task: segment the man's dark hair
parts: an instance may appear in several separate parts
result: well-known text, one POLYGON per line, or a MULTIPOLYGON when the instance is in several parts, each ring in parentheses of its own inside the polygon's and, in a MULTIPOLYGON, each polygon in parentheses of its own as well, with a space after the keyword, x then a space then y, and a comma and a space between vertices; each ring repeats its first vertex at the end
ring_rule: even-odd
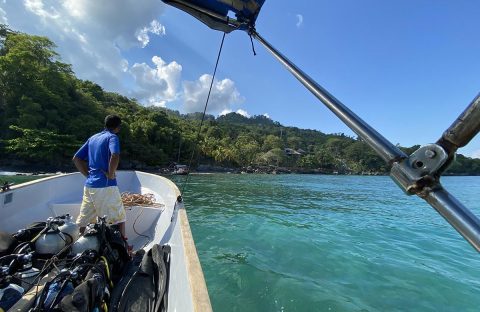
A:
POLYGON ((107 115, 105 119, 105 126, 108 130, 112 130, 116 128, 121 125, 121 120, 119 116, 115 115, 107 115))

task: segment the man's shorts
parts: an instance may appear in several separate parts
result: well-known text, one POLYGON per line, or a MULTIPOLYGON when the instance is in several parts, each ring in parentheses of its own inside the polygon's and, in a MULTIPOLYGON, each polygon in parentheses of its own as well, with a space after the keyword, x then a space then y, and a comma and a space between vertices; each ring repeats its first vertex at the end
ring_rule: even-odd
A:
POLYGON ((79 215, 76 222, 80 227, 83 227, 90 223, 95 223, 97 215, 101 217, 105 216, 107 217, 106 221, 110 224, 114 224, 121 223, 126 221, 126 215, 119 190, 117 186, 109 186, 111 187, 95 188, 84 187, 84 193, 79 215))

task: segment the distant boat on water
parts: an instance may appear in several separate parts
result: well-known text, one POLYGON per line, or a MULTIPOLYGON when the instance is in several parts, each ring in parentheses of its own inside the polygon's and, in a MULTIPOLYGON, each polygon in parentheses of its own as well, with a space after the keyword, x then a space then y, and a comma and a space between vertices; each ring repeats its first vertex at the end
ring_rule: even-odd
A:
POLYGON ((172 174, 177 175, 187 175, 189 172, 189 167, 186 165, 177 164, 176 166, 175 164, 172 174))

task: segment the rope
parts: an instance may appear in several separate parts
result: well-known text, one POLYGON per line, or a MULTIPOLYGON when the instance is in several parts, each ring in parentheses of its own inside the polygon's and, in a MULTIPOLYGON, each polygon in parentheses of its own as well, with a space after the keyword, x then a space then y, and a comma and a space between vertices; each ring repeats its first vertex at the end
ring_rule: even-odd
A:
MULTIPOLYGON (((122 201, 124 206, 129 208, 141 206, 142 207, 153 207, 157 208, 164 207, 164 205, 156 202, 155 195, 150 193, 144 194, 139 194, 124 192, 121 195, 122 201)), ((145 209, 142 209, 135 219, 133 225, 133 231, 139 236, 143 237, 147 239, 146 243, 144 244, 142 248, 146 246, 152 239, 150 236, 139 233, 136 228, 136 224, 138 220, 143 213, 145 209)))
POLYGON ((157 203, 154 194, 149 193, 145 194, 137 194, 126 192, 121 193, 121 198, 124 206, 129 207, 137 206, 148 207, 155 207, 159 208, 164 206, 163 204, 157 203))
MULTIPOLYGON (((188 165, 189 170, 187 174, 184 182, 182 188, 181 194, 184 194, 186 190, 186 187, 188 183, 190 172, 190 170, 199 140, 201 131, 204 121, 212 89, 217 69, 223 46, 226 33, 223 33, 223 34, 215 65, 209 90, 205 104, 203 113, 200 125, 199 126, 196 138, 194 147, 192 151, 191 157, 189 163, 189 167, 188 165)), ((197 154, 197 158, 198 160, 198 156, 197 154)))
POLYGON ((250 39, 251 43, 252 50, 255 57, 257 55, 255 49, 255 47, 253 41, 252 34, 249 34, 250 39))
POLYGON ((136 218, 133 224, 133 229, 135 233, 138 237, 139 236, 146 238, 147 240, 144 244, 142 248, 140 249, 142 249, 151 241, 151 237, 150 236, 139 233, 136 229, 136 225, 137 221, 143 213, 145 211, 142 209, 136 218))

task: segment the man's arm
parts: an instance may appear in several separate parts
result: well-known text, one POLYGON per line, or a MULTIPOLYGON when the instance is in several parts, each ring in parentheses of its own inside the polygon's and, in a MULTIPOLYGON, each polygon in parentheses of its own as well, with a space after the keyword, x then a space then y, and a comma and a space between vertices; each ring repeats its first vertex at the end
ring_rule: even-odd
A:
POLYGON ((108 179, 114 179, 116 176, 116 170, 117 170, 120 158, 120 155, 116 153, 115 153, 110 156, 109 166, 108 179))
POLYGON ((86 177, 88 177, 88 165, 86 161, 78 157, 74 156, 73 159, 72 159, 78 171, 84 175, 86 177))

